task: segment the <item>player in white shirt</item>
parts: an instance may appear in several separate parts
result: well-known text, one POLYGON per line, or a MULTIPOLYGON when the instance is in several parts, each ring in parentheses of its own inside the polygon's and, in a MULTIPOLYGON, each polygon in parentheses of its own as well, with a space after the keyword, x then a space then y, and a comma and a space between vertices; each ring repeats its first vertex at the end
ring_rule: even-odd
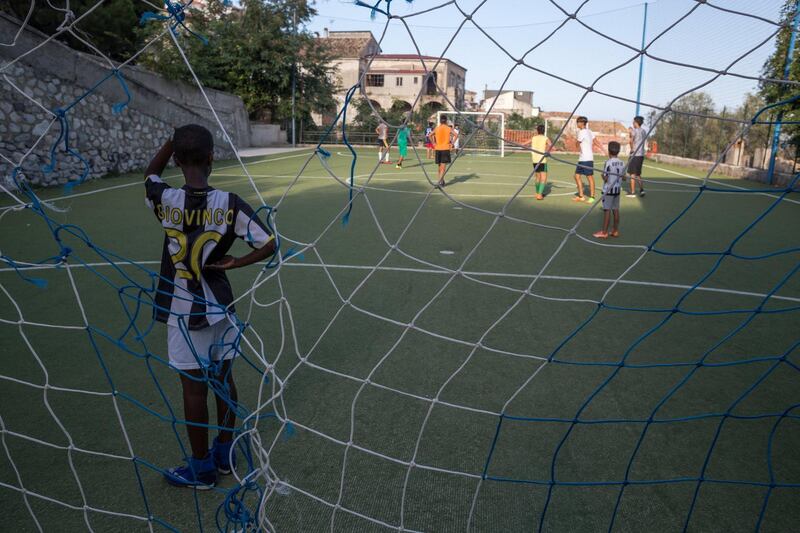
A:
POLYGON ((382 119, 375 131, 378 135, 378 139, 377 143, 379 151, 379 163, 389 163, 389 153, 390 151, 388 141, 388 126, 382 119))
POLYGON ((593 175, 593 147, 594 135, 588 127, 588 119, 584 116, 580 116, 576 119, 578 130, 577 140, 580 144, 580 153, 578 162, 575 173, 575 179, 577 187, 577 196, 572 201, 592 203, 595 201, 595 187, 593 175), (588 180, 590 193, 588 198, 584 197, 584 190, 582 176, 586 176, 588 180))
POLYGON ((631 155, 628 165, 628 172, 631 177, 629 197, 635 197, 635 189, 636 183, 638 180, 640 191, 639 196, 644 197, 645 193, 641 177, 643 162, 646 150, 647 131, 642 127, 644 120, 640 115, 633 118, 633 127, 629 130, 630 134, 630 150, 631 155))
POLYGON ((608 145, 608 151, 609 157, 604 166, 603 174, 602 203, 604 211, 603 229, 593 234, 595 238, 602 239, 619 236, 619 201, 622 183, 625 179, 625 163, 617 157, 621 148, 619 143, 615 141, 611 141, 608 145), (611 215, 613 212, 613 227, 611 232, 608 231, 611 215))

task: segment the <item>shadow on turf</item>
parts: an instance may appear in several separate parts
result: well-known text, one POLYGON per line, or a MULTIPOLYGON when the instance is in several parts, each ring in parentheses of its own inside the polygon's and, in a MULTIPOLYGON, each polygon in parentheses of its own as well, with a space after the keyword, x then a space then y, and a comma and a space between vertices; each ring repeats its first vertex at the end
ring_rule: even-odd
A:
POLYGON ((456 176, 452 180, 448 180, 447 185, 451 185, 465 182, 470 180, 479 178, 478 174, 474 173, 456 176))

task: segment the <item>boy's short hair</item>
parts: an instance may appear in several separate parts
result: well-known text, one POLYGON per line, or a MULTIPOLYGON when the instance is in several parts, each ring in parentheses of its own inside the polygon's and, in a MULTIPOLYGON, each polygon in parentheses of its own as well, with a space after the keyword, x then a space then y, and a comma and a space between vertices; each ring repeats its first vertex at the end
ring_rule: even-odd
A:
POLYGON ((440 123, 442 124, 446 124, 448 121, 448 119, 446 115, 441 115, 440 119, 440 123))
POLYGON ((642 126, 644 121, 644 118, 641 116, 635 116, 633 120, 637 125, 642 126))
POLYGON ((580 116, 576 118, 576 123, 580 124, 581 123, 585 124, 588 123, 588 118, 585 116, 580 116))
POLYGON ((621 149, 620 143, 616 141, 611 141, 608 145, 608 151, 611 156, 617 156, 619 153, 621 149))
POLYGON ((429 126, 433 126, 434 124, 434 122, 433 121, 429 121, 428 124, 429 126))
POLYGON ((207 163, 209 154, 213 153, 214 145, 213 137, 210 131, 202 126, 194 124, 189 124, 175 129, 173 137, 174 152, 177 160, 183 165, 201 165, 207 163))
POLYGON ((538 125, 537 124, 536 130, 538 134, 543 134, 545 133, 545 129, 544 125, 540 125, 542 124, 538 125))

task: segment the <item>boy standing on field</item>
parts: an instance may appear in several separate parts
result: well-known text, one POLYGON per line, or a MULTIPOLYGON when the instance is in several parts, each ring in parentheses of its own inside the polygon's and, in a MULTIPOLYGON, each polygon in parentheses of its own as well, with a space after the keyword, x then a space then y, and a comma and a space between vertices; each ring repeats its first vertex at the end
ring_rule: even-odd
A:
POLYGON ((633 118, 633 126, 630 131, 630 150, 631 155, 628 166, 628 172, 631 176, 630 187, 630 192, 626 197, 635 197, 635 185, 638 180, 640 191, 639 196, 644 198, 645 194, 641 177, 642 169, 646 148, 647 131, 642 127, 644 120, 640 115, 633 118))
POLYGON ((603 229, 593 234, 595 238, 602 239, 619 236, 619 200, 621 188, 621 183, 625 178, 624 170, 625 164, 617 157, 620 151, 620 143, 613 141, 608 144, 608 153, 610 157, 606 162, 604 167, 603 174, 602 203, 604 211, 603 229), (608 231, 610 219, 613 213, 613 227, 610 233, 608 231))
POLYGON ((577 139, 580 144, 580 153, 578 162, 575 173, 575 179, 577 187, 577 196, 573 198, 573 201, 585 201, 592 204, 595 200, 595 187, 593 175, 593 147, 594 135, 588 127, 588 118, 580 115, 577 119, 578 134, 577 139), (584 198, 584 190, 582 176, 586 176, 589 184, 590 194, 588 198, 584 198))
POLYGON ((388 163, 389 161, 388 127, 386 123, 381 120, 378 125, 375 131, 379 137, 377 143, 379 150, 379 163, 388 163))
POLYGON ((448 121, 446 115, 441 115, 440 120, 440 125, 436 127, 431 136, 432 141, 435 147, 435 162, 438 166, 438 180, 437 187, 442 188, 445 186, 444 176, 447 164, 451 162, 450 151, 452 148, 452 132, 447 123, 448 121))
POLYGON ((408 143, 410 139, 410 128, 405 124, 403 124, 398 131, 397 139, 397 143, 399 156, 396 166, 397 169, 402 169, 402 165, 403 161, 407 155, 407 151, 408 143))
POLYGON ((425 138, 426 158, 429 159, 433 158, 434 145, 431 138, 434 130, 434 122, 429 122, 427 127, 425 131, 425 138))
POLYGON ((215 189, 208 184, 213 162, 213 136, 207 129, 198 125, 186 125, 175 130, 173 138, 167 141, 150 162, 145 173, 146 204, 156 215, 165 233, 158 286, 154 299, 154 320, 166 323, 169 366, 179 371, 183 394, 184 414, 191 450, 187 465, 172 468, 162 473, 169 483, 176 486, 206 490, 216 486, 218 473, 229 474, 235 467, 235 453, 232 449, 237 393, 232 373, 232 359, 237 356, 240 331, 234 313, 232 289, 225 271, 265 260, 275 252, 274 237, 248 204, 235 194, 215 189), (209 382, 214 384, 219 434, 208 449, 209 417, 207 399, 209 382), (182 188, 171 188, 160 177, 172 157, 186 179, 182 188), (253 250, 242 257, 233 257, 227 254, 237 236, 248 243, 253 250))
POLYGON ((536 130, 531 140, 532 160, 534 166, 535 180, 536 200, 544 200, 544 192, 547 179, 547 154, 552 150, 552 143, 545 135, 545 126, 540 124, 536 128, 536 130))

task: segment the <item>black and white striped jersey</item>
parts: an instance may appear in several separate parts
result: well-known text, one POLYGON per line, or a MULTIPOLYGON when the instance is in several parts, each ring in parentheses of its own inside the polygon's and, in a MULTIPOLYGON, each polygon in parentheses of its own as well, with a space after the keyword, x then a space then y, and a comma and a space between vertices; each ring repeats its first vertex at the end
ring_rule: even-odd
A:
POLYGON ((155 298, 154 319, 177 327, 181 319, 191 330, 202 329, 224 319, 227 311, 233 312, 233 295, 230 283, 224 271, 204 269, 204 265, 216 262, 225 256, 238 236, 254 248, 261 248, 273 238, 269 230, 254 213, 253 209, 237 195, 210 187, 195 189, 185 185, 181 188, 170 187, 156 174, 145 179, 146 205, 151 208, 163 227, 165 234, 158 287, 155 298))
POLYGON ((624 175, 625 163, 616 157, 612 157, 607 160, 604 166, 603 175, 605 179, 602 190, 603 194, 610 196, 619 196, 621 188, 621 181, 624 175))

